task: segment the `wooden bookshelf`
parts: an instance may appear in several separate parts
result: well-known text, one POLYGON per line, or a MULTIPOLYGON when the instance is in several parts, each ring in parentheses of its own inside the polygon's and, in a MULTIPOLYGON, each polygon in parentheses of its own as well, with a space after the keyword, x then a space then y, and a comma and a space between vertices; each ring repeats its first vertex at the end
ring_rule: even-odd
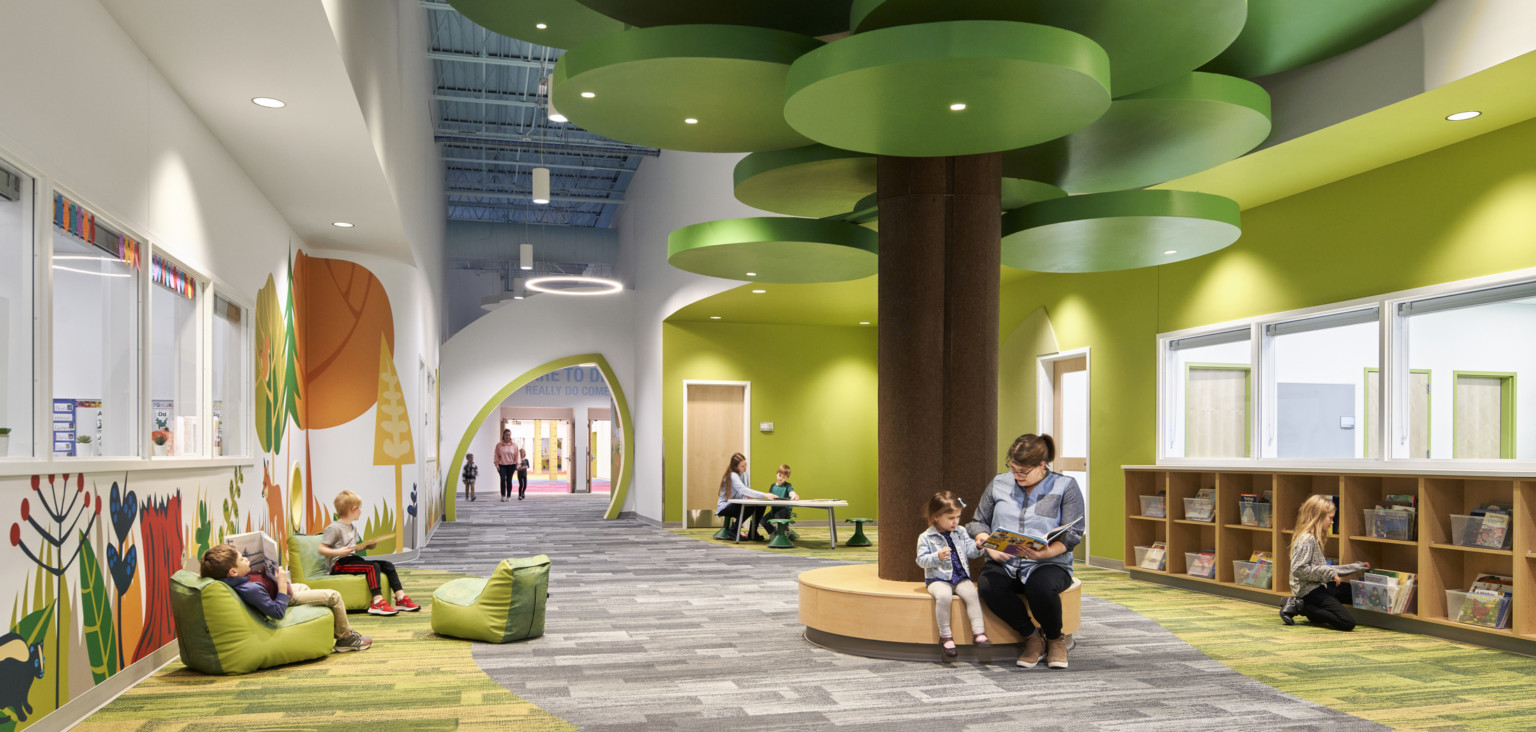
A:
POLYGON ((1299 506, 1312 494, 1335 495, 1339 502, 1339 531, 1327 539, 1324 553, 1343 563, 1369 561, 1372 567, 1417 573, 1416 596, 1407 613, 1391 615, 1361 609, 1354 613, 1360 623, 1428 634, 1536 655, 1536 475, 1486 475, 1373 471, 1264 470, 1125 466, 1126 569, 1139 579, 1275 605, 1289 594, 1289 549, 1299 506), (1448 615, 1446 590, 1466 590, 1481 572, 1514 577, 1514 595, 1510 629, 1487 629, 1460 623, 1448 615), (1456 544, 1451 515, 1463 516, 1487 502, 1512 505, 1509 548, 1468 547, 1456 544), (1389 494, 1415 494, 1418 504, 1414 540, 1373 538, 1363 511, 1375 508, 1389 494), (1236 585, 1232 560, 1245 560, 1258 550, 1270 551, 1276 560, 1269 589, 1236 585), (1268 528, 1241 524, 1239 496, 1272 492, 1272 516, 1268 528), (1183 498, 1193 498, 1201 488, 1216 488, 1216 510, 1213 522, 1193 521, 1185 517, 1183 498), (1154 540, 1167 543, 1167 563, 1164 571, 1142 570, 1135 565, 1135 546, 1149 546, 1154 540), (1215 578, 1189 576, 1185 554, 1215 551, 1215 578), (1165 517, 1142 516, 1140 497, 1161 491, 1165 492, 1165 517))

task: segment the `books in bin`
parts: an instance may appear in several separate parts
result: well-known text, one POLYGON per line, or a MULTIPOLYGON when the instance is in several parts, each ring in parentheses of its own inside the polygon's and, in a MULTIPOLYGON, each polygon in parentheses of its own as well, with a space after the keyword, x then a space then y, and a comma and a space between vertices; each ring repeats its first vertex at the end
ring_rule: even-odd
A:
POLYGON ((1481 520, 1467 523, 1466 534, 1462 538, 1461 545, 1474 546, 1498 549, 1502 549, 1508 535, 1511 507, 1486 502, 1482 507, 1471 511, 1471 516, 1481 520))
POLYGON ((1206 550, 1199 553, 1190 565, 1188 571, 1190 575, 1199 577, 1210 578, 1214 577, 1215 569, 1215 554, 1214 550, 1206 550))
POLYGON ((1246 564, 1236 565, 1234 580, 1236 584, 1259 587, 1267 587, 1273 570, 1273 563, 1272 552, 1265 550, 1253 551, 1246 564))
POLYGON ((1491 628, 1506 628, 1509 624, 1513 590, 1513 577, 1491 574, 1481 574, 1471 585, 1468 592, 1464 597, 1462 607, 1455 620, 1462 623, 1491 628))
POLYGON ((1196 503, 1194 505, 1186 504, 1186 520, 1208 522, 1214 520, 1216 489, 1212 487, 1199 489, 1193 499, 1196 503))
POLYGON ((1361 575, 1354 583, 1354 604, 1358 608, 1393 614, 1405 613, 1413 600, 1416 584, 1416 573, 1379 569, 1370 569, 1361 575))
POLYGON ((1384 508, 1379 506, 1374 512, 1372 525, 1368 529, 1372 538, 1412 540, 1414 533, 1414 524, 1415 510, 1411 508, 1384 508))
POLYGON ((1247 526, 1260 526, 1259 515, 1255 508, 1255 504, 1270 504, 1268 495, 1261 496, 1256 494, 1243 494, 1239 496, 1240 524, 1247 526))
POLYGON ((1166 543, 1162 541, 1154 541, 1144 556, 1140 564, 1140 568, 1155 570, 1160 571, 1164 570, 1166 565, 1166 543))
POLYGON ((1043 537, 1038 537, 1027 534, 1022 534, 1004 529, 993 530, 981 546, 1015 557, 1023 554, 1022 547, 1026 546, 1035 551, 1044 550, 1058 536, 1072 526, 1078 523, 1081 518, 1067 524, 1051 530, 1043 537))
POLYGON ((264 532, 258 531, 234 535, 227 538, 227 543, 235 547, 250 563, 252 572, 260 572, 274 578, 281 563, 282 555, 279 551, 276 542, 264 532))

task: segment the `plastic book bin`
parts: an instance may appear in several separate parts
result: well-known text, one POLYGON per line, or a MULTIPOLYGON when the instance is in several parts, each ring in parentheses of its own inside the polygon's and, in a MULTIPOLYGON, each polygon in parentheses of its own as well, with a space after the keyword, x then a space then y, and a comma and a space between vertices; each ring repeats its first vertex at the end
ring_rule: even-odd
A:
POLYGON ((1188 574, 1191 576, 1200 577, 1209 579, 1214 578, 1215 572, 1215 566, 1214 562, 1208 567, 1206 573, 1202 574, 1195 572, 1194 568, 1196 561, 1199 557, 1201 553, 1192 553, 1186 552, 1186 567, 1189 568, 1188 574))
MULTIPOLYGON (((1465 600, 1470 593, 1456 590, 1446 590, 1447 602, 1447 619, 1453 622, 1461 622, 1460 617, 1465 600)), ((1463 624, 1483 627, 1495 627, 1499 628, 1508 627, 1507 617, 1503 625, 1468 623, 1463 624)), ((1503 601, 1508 602, 1508 597, 1503 601)), ((1512 616, 1513 612, 1507 614, 1512 616)))
MULTIPOLYGON (((1451 539, 1454 544, 1459 546, 1480 547, 1475 541, 1484 519, 1480 516, 1468 516, 1451 514, 1451 539)), ((1513 535, 1513 527, 1509 526, 1506 530, 1501 548, 1506 550, 1511 547, 1513 535)))
POLYGON ((1185 514, 1185 519, 1193 521, 1214 522, 1215 499, 1190 498, 1184 498, 1185 514))
POLYGON ((1143 495, 1139 496, 1141 508, 1141 515, 1150 518, 1166 518, 1166 505, 1164 496, 1151 496, 1143 495))
POLYGON ((1398 614, 1411 611, 1412 602, 1408 603, 1409 607, 1405 608, 1401 611, 1392 610, 1399 600, 1402 592, 1409 588, 1401 586, 1390 586, 1371 583, 1355 580, 1350 583, 1354 608, 1390 614, 1398 614))
POLYGON ((1134 546, 1135 566, 1140 567, 1144 560, 1146 555, 1150 548, 1149 546, 1134 546))
POLYGON ((1274 565, 1268 562, 1251 562, 1240 560, 1233 560, 1235 581, 1239 585, 1269 590, 1271 582, 1274 565))
POLYGON ((1373 509, 1364 509, 1365 527, 1365 535, 1374 538, 1408 541, 1414 541, 1414 516, 1410 516, 1405 525, 1394 524, 1393 519, 1401 512, 1388 509, 1379 510, 1373 509), (1378 515, 1383 515, 1384 526, 1378 526, 1378 515))
POLYGON ((1261 528, 1271 528, 1272 504, 1266 503, 1253 503, 1248 506, 1252 513, 1252 518, 1256 523, 1250 523, 1244 520, 1244 509, 1240 503, 1239 510, 1239 520, 1244 525, 1255 526, 1261 528))

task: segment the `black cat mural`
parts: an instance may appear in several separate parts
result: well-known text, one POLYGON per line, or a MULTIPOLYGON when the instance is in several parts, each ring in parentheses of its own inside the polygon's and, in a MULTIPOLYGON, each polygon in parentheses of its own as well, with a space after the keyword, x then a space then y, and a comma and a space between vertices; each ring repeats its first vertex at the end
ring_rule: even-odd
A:
POLYGON ((29 647, 21 635, 13 632, 0 636, 0 709, 8 708, 12 709, 18 721, 25 722, 32 708, 27 700, 33 680, 44 677, 42 647, 40 642, 29 647))

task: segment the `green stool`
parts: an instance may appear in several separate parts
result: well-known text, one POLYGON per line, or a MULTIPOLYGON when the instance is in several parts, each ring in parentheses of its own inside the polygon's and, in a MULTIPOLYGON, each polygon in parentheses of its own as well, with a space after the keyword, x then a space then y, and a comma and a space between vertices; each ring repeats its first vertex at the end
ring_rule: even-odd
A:
POLYGON ((732 518, 726 517, 723 526, 711 537, 714 539, 730 541, 734 539, 732 524, 732 518))
POLYGON ((854 535, 844 545, 848 547, 865 547, 872 546, 872 542, 865 536, 863 529, 864 523, 870 522, 874 519, 862 518, 850 518, 845 521, 849 523, 854 523, 856 527, 854 535))
POLYGON ((788 525, 796 522, 792 519, 770 519, 768 522, 774 526, 774 534, 767 546, 770 548, 796 548, 789 534, 790 532, 788 525))

